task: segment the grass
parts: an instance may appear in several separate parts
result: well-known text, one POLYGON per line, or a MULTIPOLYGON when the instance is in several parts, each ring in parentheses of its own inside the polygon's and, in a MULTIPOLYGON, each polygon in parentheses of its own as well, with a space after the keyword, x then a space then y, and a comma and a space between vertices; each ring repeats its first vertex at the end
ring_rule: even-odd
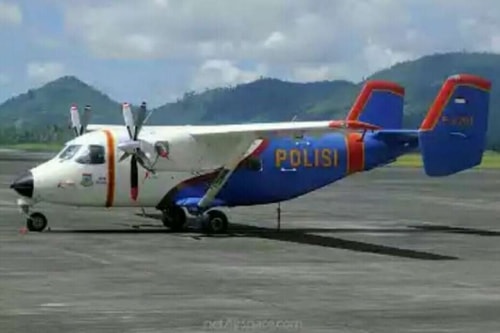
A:
POLYGON ((35 152, 56 152, 62 149, 63 145, 64 144, 50 143, 20 143, 18 144, 4 145, 0 145, 0 148, 6 149, 10 149, 26 151, 35 152))
MULTIPOLYGON (((422 163, 421 154, 410 154, 402 156, 398 160, 391 164, 391 166, 401 167, 418 168, 422 167, 422 163)), ((495 152, 491 151, 488 151, 484 154, 481 165, 476 168, 489 169, 500 169, 500 153, 495 152)))

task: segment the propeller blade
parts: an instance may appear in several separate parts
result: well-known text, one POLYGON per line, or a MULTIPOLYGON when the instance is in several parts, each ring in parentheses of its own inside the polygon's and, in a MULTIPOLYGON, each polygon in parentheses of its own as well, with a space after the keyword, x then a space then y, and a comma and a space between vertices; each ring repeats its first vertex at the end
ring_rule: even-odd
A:
POLYGON ((119 162, 121 162, 130 156, 130 154, 126 152, 123 154, 122 155, 119 160, 119 162))
POLYGON ((84 134, 89 123, 91 115, 91 109, 90 105, 86 105, 83 112, 81 124, 80 135, 84 134))
POLYGON ((138 161, 144 169, 153 173, 154 173, 153 167, 151 162, 150 160, 145 153, 141 150, 137 150, 136 153, 136 154, 138 161))
POLYGON ((122 104, 122 113, 129 135, 130 138, 133 138, 133 134, 132 131, 134 127, 134 120, 130 105, 126 102, 122 104))
POLYGON ((75 136, 79 136, 81 125, 79 113, 78 109, 76 105, 72 105, 70 109, 70 116, 71 126, 75 133, 75 136))
POLYGON ((136 115, 135 122, 135 128, 133 140, 137 140, 140 131, 143 125, 146 118, 147 113, 146 102, 142 102, 140 107, 136 115))
POLYGON ((131 192, 130 192, 132 200, 136 201, 138 196, 138 170, 136 156, 132 154, 131 163, 131 180, 130 178, 131 184, 131 192))

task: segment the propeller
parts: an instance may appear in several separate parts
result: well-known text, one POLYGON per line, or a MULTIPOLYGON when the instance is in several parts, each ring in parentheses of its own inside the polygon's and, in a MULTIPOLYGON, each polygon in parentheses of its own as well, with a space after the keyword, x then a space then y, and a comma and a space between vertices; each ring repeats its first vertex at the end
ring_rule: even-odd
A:
POLYGON ((83 135, 90 120, 91 114, 91 109, 90 105, 86 105, 84 109, 82 120, 81 121, 80 116, 78 108, 76 104, 73 104, 70 109, 70 120, 71 124, 70 126, 73 130, 76 137, 83 135))
POLYGON ((79 136, 81 126, 79 113, 78 108, 76 105, 72 105, 70 108, 70 127, 73 129, 75 136, 79 136))
MULTIPOLYGON (((122 113, 129 137, 129 140, 118 144, 118 148, 124 152, 118 161, 121 162, 131 156, 130 162, 131 166, 130 183, 131 188, 130 193, 132 200, 136 201, 138 196, 138 163, 146 170, 154 174, 155 172, 153 168, 154 163, 150 160, 144 151, 144 146, 151 145, 147 142, 139 139, 139 134, 146 119, 147 113, 146 103, 142 102, 140 107, 135 116, 135 118, 129 103, 123 103, 122 108, 122 113)), ((161 151, 155 144, 154 149, 161 157, 163 155, 157 152, 161 151)))
POLYGON ((81 135, 85 133, 87 126, 89 123, 91 116, 91 106, 87 104, 84 109, 81 125, 80 134, 81 135))

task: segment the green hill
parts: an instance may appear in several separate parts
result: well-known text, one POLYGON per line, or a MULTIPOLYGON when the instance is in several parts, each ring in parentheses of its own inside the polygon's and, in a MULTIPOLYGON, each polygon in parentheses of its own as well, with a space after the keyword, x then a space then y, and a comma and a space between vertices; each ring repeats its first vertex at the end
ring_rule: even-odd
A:
POLYGON ((69 119, 69 109, 72 104, 77 104, 81 111, 86 104, 90 104, 93 110, 92 121, 99 123, 115 123, 120 124, 122 120, 120 110, 120 105, 101 92, 72 76, 65 76, 34 89, 30 89, 25 93, 10 99, 0 105, 0 114, 2 121, 0 128, 0 143, 43 142, 64 141, 71 137, 71 133, 68 129, 69 119))
POLYGON ((60 124, 68 121, 69 110, 71 105, 76 103, 82 110, 85 104, 91 104, 94 111, 93 118, 95 122, 121 121, 120 105, 101 92, 72 76, 65 76, 48 83, 36 89, 31 89, 25 93, 10 99, 0 105, 0 114, 4 124, 12 124, 19 127, 43 124, 60 124))
MULTIPOLYGON (((335 112, 340 110, 346 113, 356 90, 356 84, 345 81, 330 81, 307 83, 300 83, 286 82, 276 79, 264 78, 247 84, 242 84, 232 88, 220 88, 211 90, 198 94, 192 92, 186 93, 180 101, 174 103, 170 103, 156 109, 150 119, 152 123, 169 124, 183 124, 188 123, 193 124, 224 123, 291 120, 295 115, 301 118, 305 116, 310 117, 307 113, 315 107, 319 102, 335 96, 341 106, 336 106, 335 112)), ((327 117, 333 115, 331 111, 327 117)))
MULTIPOLYGON (((223 87, 198 93, 188 92, 176 102, 163 105, 155 110, 149 121, 150 124, 198 124, 231 123, 265 121, 288 121, 295 116, 302 120, 342 118, 347 112, 363 84, 344 81, 329 81, 306 83, 287 82, 270 78, 263 78, 256 81, 231 87, 223 87)), ((66 76, 11 99, 0 105, 0 111, 3 121, 0 127, 0 142, 62 141, 71 135, 67 128, 69 106, 74 103, 80 105, 91 104, 93 109, 92 123, 122 124, 119 104, 94 88, 71 76, 66 76)), ((413 128, 418 127, 444 80, 450 75, 464 72, 484 76, 493 81, 489 138, 490 145, 500 146, 500 86, 500 55, 483 53, 446 53, 426 56, 416 60, 400 63, 371 75, 366 79, 386 79, 402 84, 406 89, 405 118, 405 126, 413 128)))

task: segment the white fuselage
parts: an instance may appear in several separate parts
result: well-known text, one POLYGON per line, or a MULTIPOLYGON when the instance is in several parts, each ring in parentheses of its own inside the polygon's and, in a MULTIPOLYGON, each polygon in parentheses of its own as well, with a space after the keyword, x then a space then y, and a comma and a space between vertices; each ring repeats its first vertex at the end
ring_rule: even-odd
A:
MULTIPOLYGON (((156 165, 158 171, 153 175, 139 166, 139 195, 137 201, 132 201, 130 195, 130 157, 120 162, 119 159, 122 153, 117 147, 117 143, 128 138, 126 132, 122 129, 116 129, 91 132, 76 138, 66 144, 64 149, 52 159, 30 170, 33 175, 34 187, 32 199, 35 203, 41 201, 64 205, 98 207, 122 207, 133 206, 152 207, 156 206, 166 193, 184 180, 191 178, 205 171, 210 171, 212 163, 202 152, 195 154, 190 146, 190 138, 181 138, 182 132, 178 135, 172 131, 169 138, 171 149, 169 159, 159 158, 156 165), (88 155, 88 145, 94 145, 102 148, 103 155, 100 160, 90 161, 84 158, 88 155), (66 154, 72 148, 77 151, 66 154), (190 154, 182 154, 183 148, 190 154)), ((154 134, 146 131, 145 135, 154 134)))

